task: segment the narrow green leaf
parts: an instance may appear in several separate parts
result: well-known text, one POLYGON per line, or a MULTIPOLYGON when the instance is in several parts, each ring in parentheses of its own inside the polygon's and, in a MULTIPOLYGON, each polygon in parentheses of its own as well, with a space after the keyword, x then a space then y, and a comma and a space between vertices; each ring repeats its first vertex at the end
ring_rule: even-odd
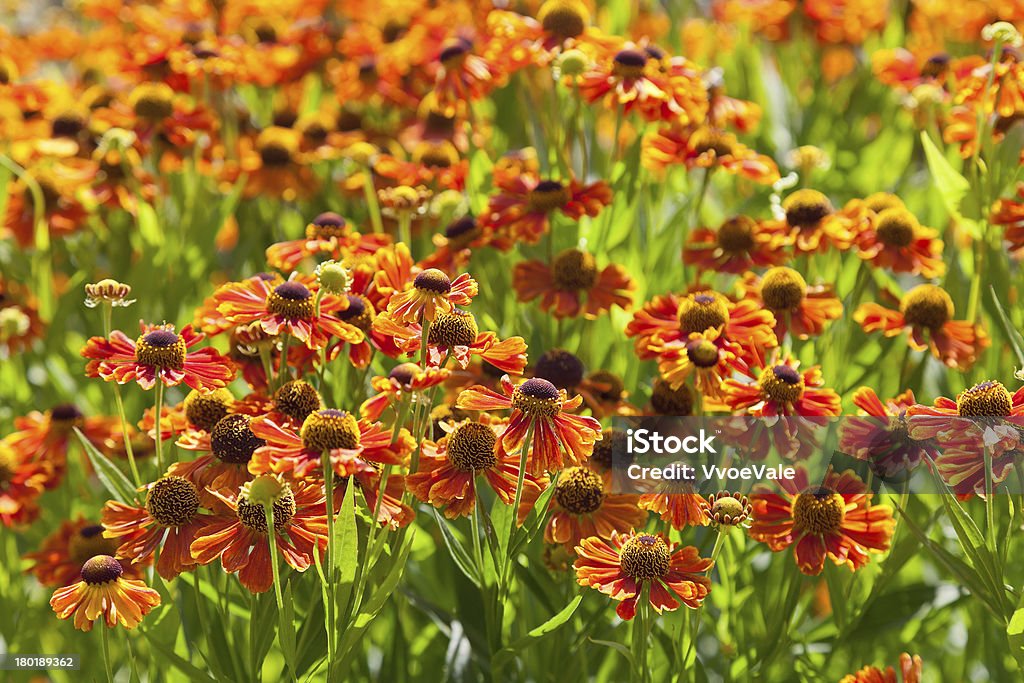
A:
POLYGON ((196 682, 201 681, 206 681, 210 683, 217 683, 217 680, 173 652, 173 650, 157 639, 151 636, 148 631, 141 631, 155 653, 175 668, 188 676, 190 681, 196 682))
POLYGON ((563 625, 572 617, 582 600, 584 595, 578 595, 560 611, 545 622, 531 630, 524 636, 511 643, 508 647, 504 648, 495 655, 495 658, 500 664, 518 655, 524 650, 541 638, 563 625))
POLYGON ((1014 326, 997 295, 994 287, 990 287, 990 295, 997 314, 998 321, 1003 330, 1021 368, 1024 368, 1024 338, 1014 326))
POLYGON ((441 531, 446 547, 459 568, 478 588, 482 583, 471 556, 452 532, 447 521, 441 517, 437 510, 432 508, 432 512, 441 531))
POLYGON ((136 488, 124 473, 92 444, 76 426, 74 430, 88 457, 100 481, 113 498, 120 502, 131 505, 136 504, 137 500, 136 488))

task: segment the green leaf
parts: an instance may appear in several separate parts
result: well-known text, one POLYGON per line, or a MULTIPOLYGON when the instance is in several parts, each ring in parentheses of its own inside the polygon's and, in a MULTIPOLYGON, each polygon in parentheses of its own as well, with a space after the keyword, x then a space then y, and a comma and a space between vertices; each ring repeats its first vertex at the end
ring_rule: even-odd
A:
POLYGON ((355 491, 351 476, 347 482, 343 502, 334 527, 335 537, 332 541, 332 561, 335 565, 338 585, 334 587, 335 595, 336 616, 339 618, 348 613, 348 606, 358 567, 360 557, 358 548, 359 542, 355 513, 355 491))
POLYGON ((137 204, 137 217, 139 230, 143 239, 147 245, 154 247, 160 247, 163 243, 163 235, 160 229, 158 216, 153 206, 143 200, 138 199, 137 204))
POLYGON ((137 501, 136 488, 123 472, 94 446, 76 426, 74 430, 86 453, 100 481, 113 498, 120 502, 133 506, 137 501))
POLYGON ((516 656, 539 639, 547 635, 566 623, 573 615, 583 599, 583 595, 578 595, 565 607, 545 622, 531 630, 525 635, 504 648, 495 655, 495 659, 499 664, 516 656))
POLYGON ((980 238, 977 224, 965 218, 961 212, 961 205, 970 188, 968 180, 952 167, 944 155, 936 146, 926 131, 921 131, 921 139, 930 172, 936 189, 942 202, 949 213, 955 220, 969 228, 974 236, 980 238))
POLYGON ((280 623, 279 630, 279 639, 286 661, 293 672, 297 673, 296 666, 296 655, 294 601, 290 581, 286 582, 282 581, 285 585, 282 594, 282 609, 279 618, 280 623))
POLYGON ((1016 357, 1017 363, 1024 369, 1024 338, 1015 328, 1008 316, 998 297, 994 288, 990 286, 990 293, 993 304, 996 311, 998 320, 1016 357))
POLYGON ((154 652, 160 657, 189 677, 189 680, 194 682, 201 681, 206 681, 210 683, 217 683, 216 679, 212 677, 175 653, 172 649, 168 647, 157 639, 151 636, 148 631, 142 630, 141 633, 146 638, 154 652))
POLYGON ((436 509, 432 508, 432 512, 441 531, 446 547, 459 568, 477 587, 481 586, 482 582, 471 556, 462 544, 453 534, 447 520, 443 519, 436 509))

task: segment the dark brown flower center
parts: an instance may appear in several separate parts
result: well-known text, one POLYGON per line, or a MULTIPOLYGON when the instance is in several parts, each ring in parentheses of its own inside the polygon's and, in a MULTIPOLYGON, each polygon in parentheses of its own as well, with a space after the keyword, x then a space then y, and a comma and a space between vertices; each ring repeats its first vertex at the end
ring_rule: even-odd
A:
MULTIPOLYGON (((266 534, 268 530, 265 509, 262 504, 251 502, 246 495, 240 495, 237 501, 237 517, 247 528, 258 533, 266 534)), ((296 504, 291 487, 284 483, 284 488, 272 506, 272 516, 275 534, 281 534, 286 531, 296 512, 296 504)))
POLYGON ((691 363, 700 368, 707 368, 715 366, 719 360, 719 349, 714 343, 705 338, 696 338, 688 342, 686 346, 687 357, 691 363))
POLYGON ((435 268, 430 268, 419 273, 414 279, 413 285, 416 289, 434 294, 447 295, 451 290, 451 279, 442 271, 435 268))
POLYGON ((449 224, 445 229, 445 236, 448 240, 451 247, 457 249, 465 247, 467 245, 480 234, 476 219, 471 215, 466 215, 449 224))
POLYGON ((611 371, 603 370, 598 370, 591 373, 587 376, 587 381, 594 385, 592 389, 595 396, 601 400, 612 402, 621 400, 625 392, 625 384, 621 377, 611 371), (599 387, 595 385, 604 385, 599 387))
POLYGON ((952 319, 955 311, 953 302, 949 294, 943 288, 930 284, 923 284, 915 287, 906 293, 900 303, 900 310, 909 325, 936 331, 952 319))
POLYGON ((695 398, 693 392, 687 384, 681 384, 674 390, 667 381, 659 377, 654 381, 651 398, 651 406, 657 414, 672 416, 687 416, 692 414, 695 398))
POLYGON ((662 537, 648 534, 639 534, 628 540, 620 550, 620 568, 623 573, 635 579, 644 580, 651 580, 663 577, 669 572, 671 561, 671 552, 662 537))
POLYGON ((83 563, 81 571, 81 577, 84 582, 91 585, 100 585, 119 580, 123 573, 123 569, 119 561, 109 555, 97 555, 88 559, 83 563))
POLYGON ((214 456, 226 463, 239 464, 247 463, 256 449, 265 446, 266 442, 255 435, 250 428, 250 417, 239 414, 233 414, 225 417, 215 425, 211 433, 211 449, 214 456))
POLYGON ((760 374, 759 383, 762 395, 768 400, 780 403, 793 403, 800 399, 805 389, 804 377, 794 368, 784 363, 767 369, 760 374))
POLYGON ((312 413, 320 409, 322 405, 320 393, 306 380, 292 380, 282 385, 274 394, 274 406, 276 410, 296 420, 304 420, 312 413))
POLYGON ((310 290, 300 282, 294 281, 288 281, 277 286, 267 295, 267 310, 273 314, 278 315, 290 320, 309 320, 315 316, 316 310, 314 298, 310 290))
POLYGON ((187 350, 185 342, 181 337, 171 330, 156 330, 140 336, 136 342, 136 359, 139 364, 160 368, 169 368, 179 370, 183 368, 187 350))
POLYGON ((582 291, 589 290, 597 281, 598 273, 595 258, 590 254, 574 248, 562 251, 555 258, 552 264, 552 272, 554 283, 557 289, 569 291, 582 291))
POLYGON ((338 318, 360 329, 365 333, 371 329, 375 313, 372 303, 364 296, 351 293, 347 295, 349 306, 336 314, 338 318))
POLYGON ((584 32, 589 21, 589 13, 587 7, 579 0, 547 0, 539 10, 538 17, 544 31, 550 35, 562 41, 580 36, 584 32))
POLYGON ((310 414, 305 420, 301 428, 300 433, 305 448, 311 451, 318 452, 335 449, 356 449, 360 443, 360 432, 357 419, 351 414, 345 411, 333 409, 325 409, 310 414))
POLYGON ((53 407, 50 412, 51 425, 59 431, 69 431, 72 427, 81 425, 84 420, 84 416, 80 410, 73 404, 60 404, 53 407))
POLYGON ((781 266, 769 269, 764 275, 761 281, 761 298, 767 308, 773 311, 791 311, 798 308, 803 301, 807 290, 806 282, 800 273, 791 268, 781 266))
POLYGON ((828 536, 838 533, 845 517, 846 504, 842 496, 828 488, 815 488, 798 495, 792 509, 794 524, 794 530, 808 533, 814 535, 828 536))
POLYGON ((527 380, 518 386, 514 391, 511 400, 512 406, 532 418, 541 417, 551 417, 557 414, 561 408, 562 403, 561 396, 557 388, 548 380, 536 377, 527 380))
POLYGON ((618 52, 613 59, 613 73, 620 78, 638 78, 642 76, 644 71, 645 66, 649 57, 645 52, 631 49, 626 49, 618 52))
POLYGON ((446 455, 449 462, 456 468, 462 471, 471 471, 487 469, 494 466, 497 461, 495 447, 497 438, 495 432, 490 426, 475 422, 468 422, 456 428, 448 438, 446 455))
POLYGON ((72 535, 68 543, 68 555, 70 560, 76 564, 81 565, 91 558, 100 555, 114 556, 118 547, 118 541, 103 536, 104 527, 100 525, 89 525, 82 528, 72 535))
POLYGON ((722 132, 706 127, 701 127, 692 134, 689 140, 689 145, 693 151, 700 155, 709 152, 713 152, 716 158, 732 155, 735 151, 735 145, 722 132))
POLYGON ((192 521, 199 508, 200 500, 197 488, 191 481, 179 476, 165 476, 154 483, 147 492, 145 505, 146 509, 156 522, 167 527, 177 527, 185 525, 192 521))
POLYGON ((585 370, 582 360, 567 350, 561 349, 551 349, 540 356, 537 361, 534 370, 535 377, 550 381, 556 388, 567 389, 578 386, 582 382, 585 370))
POLYGON ((457 346, 469 346, 475 343, 479 333, 478 327, 475 318, 471 312, 454 309, 449 312, 439 312, 430 327, 428 333, 428 343, 436 346, 449 348, 457 346))
POLYGON ((910 212, 903 208, 895 207, 883 211, 876 217, 876 232, 879 240, 887 246, 900 248, 909 246, 913 241, 918 224, 917 220, 910 212))
POLYGON ((736 216, 724 222, 717 231, 717 244, 724 252, 733 254, 749 252, 755 245, 754 233, 755 225, 754 220, 746 216, 736 216))
POLYGON ((343 237, 348 231, 346 220, 338 214, 333 212, 326 212, 318 215, 306 228, 306 235, 308 239, 338 237, 343 237))
POLYGON ((389 378, 397 381, 402 388, 407 390, 411 389, 412 383, 420 372, 420 368, 417 364, 410 362, 400 364, 392 369, 389 374, 389 378))
POLYGON ((632 459, 627 450, 627 433, 610 427, 603 430, 601 440, 595 442, 593 452, 587 463, 607 471, 617 465, 621 467, 632 459), (616 462, 616 456, 622 459, 622 462, 616 462))
POLYGON ((578 515, 590 514, 598 510, 603 502, 605 497, 604 485, 601 475, 587 468, 581 467, 570 467, 563 471, 556 485, 554 496, 559 505, 568 512, 578 515))
POLYGON ((810 189, 801 189, 790 194, 783 202, 782 207, 785 212, 787 221, 790 226, 805 229, 816 227, 820 221, 832 213, 833 209, 832 204, 826 196, 818 191, 810 189))
POLYGON ((556 180, 542 180, 533 189, 528 192, 527 201, 529 211, 533 213, 547 213, 563 207, 569 202, 572 196, 570 190, 560 182, 556 180))

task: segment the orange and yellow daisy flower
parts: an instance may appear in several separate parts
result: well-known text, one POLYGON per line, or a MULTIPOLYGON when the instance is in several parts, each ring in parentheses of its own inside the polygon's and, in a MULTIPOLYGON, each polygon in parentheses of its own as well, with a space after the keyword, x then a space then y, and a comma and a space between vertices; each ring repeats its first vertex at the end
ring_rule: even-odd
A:
POLYGON ((431 268, 420 272, 412 279, 411 286, 392 295, 387 304, 387 313, 395 322, 404 323, 426 321, 434 322, 439 312, 450 312, 454 306, 468 306, 479 291, 478 283, 468 274, 461 274, 453 280, 441 270, 431 268))
POLYGON ((736 372, 745 370, 747 364, 742 360, 743 350, 739 345, 724 338, 718 328, 710 328, 702 332, 692 332, 687 337, 664 343, 660 335, 654 335, 648 348, 657 355, 659 373, 672 389, 677 389, 693 377, 694 388, 704 397, 714 399, 722 397, 721 383, 736 372))
POLYGON ((811 486, 805 469, 797 467, 795 479, 778 480, 784 490, 780 493, 756 493, 749 496, 753 509, 753 523, 749 532, 752 538, 765 543, 774 552, 783 551, 792 546, 798 568, 806 575, 818 575, 823 571, 826 556, 838 565, 845 565, 855 571, 869 562, 869 552, 883 552, 887 550, 895 527, 891 509, 887 506, 870 504, 872 494, 851 469, 838 474, 830 468, 820 486, 811 486))
POLYGON ((768 363, 762 361, 748 367, 748 371, 742 375, 726 379, 723 385, 723 401, 733 410, 760 417, 769 416, 787 416, 810 417, 836 416, 840 414, 841 399, 835 391, 825 387, 820 368, 815 366, 802 371, 798 369, 800 363, 791 357, 768 363))
POLYGON ((898 302, 898 310, 875 303, 864 303, 854 312, 854 320, 860 324, 866 333, 881 331, 886 337, 894 337, 906 332, 908 336, 907 341, 912 349, 920 351, 928 349, 947 366, 965 370, 969 369, 975 362, 979 353, 991 344, 983 328, 965 320, 954 320, 955 309, 952 299, 944 289, 936 285, 923 284, 910 289, 898 302))
POLYGON ((371 388, 375 391, 374 395, 365 400, 360 407, 360 415, 366 420, 377 420, 389 406, 397 408, 396 404, 409 400, 411 395, 442 384, 450 374, 446 368, 433 367, 421 368, 417 363, 407 362, 395 366, 387 376, 376 376, 371 379, 371 388))
MULTIPOLYGON (((52 587, 64 586, 76 582, 80 577, 82 566, 87 560, 98 555, 114 556, 118 546, 118 542, 103 535, 104 529, 102 525, 95 524, 81 517, 75 519, 62 521, 58 529, 44 539, 38 551, 24 554, 24 559, 34 562, 25 571, 34 575, 42 585, 52 587)), ((129 564, 125 571, 129 578, 137 579, 143 576, 143 564, 129 564)))
POLYGON ((896 476, 902 472, 915 469, 926 457, 933 459, 938 455, 935 446, 927 440, 917 440, 910 437, 908 431, 907 410, 916 403, 913 391, 909 389, 894 398, 883 402, 871 387, 861 387, 853 393, 853 403, 858 407, 860 416, 847 418, 841 425, 839 447, 843 452, 871 463, 872 470, 884 477, 896 476))
POLYGON ((202 493, 206 488, 236 490, 252 477, 247 467, 255 450, 266 445, 265 441, 254 435, 250 427, 252 418, 246 414, 232 413, 221 418, 204 434, 191 433, 189 438, 179 439, 178 446, 185 450, 206 452, 192 461, 173 463, 167 473, 185 478, 193 482, 202 493))
POLYGON ((638 504, 641 508, 659 515, 661 520, 667 522, 677 531, 690 526, 706 526, 711 522, 708 501, 700 494, 695 492, 692 485, 687 482, 673 482, 663 479, 652 492, 641 494, 638 504))
POLYGON ((135 380, 143 389, 152 389, 158 380, 167 386, 175 386, 183 382, 194 390, 207 391, 225 387, 235 376, 235 367, 231 361, 212 348, 189 350, 205 338, 204 334, 198 333, 188 324, 178 334, 172 324, 150 325, 140 322, 141 335, 134 341, 119 330, 114 330, 108 338, 92 336, 81 351, 81 356, 89 360, 85 375, 124 384, 135 380))
POLYGON ((267 262, 272 267, 286 272, 294 269, 306 258, 316 256, 326 256, 331 259, 341 259, 347 256, 364 254, 372 256, 379 248, 391 243, 390 237, 376 234, 364 235, 354 231, 344 218, 334 212, 325 212, 318 215, 307 225, 304 238, 300 239, 276 243, 267 248, 266 253, 267 262))
POLYGON ((684 165, 687 169, 702 168, 709 172, 719 167, 729 173, 742 176, 762 184, 771 184, 780 178, 777 165, 771 158, 758 153, 739 142, 734 135, 726 131, 705 126, 673 126, 650 131, 643 138, 642 161, 644 167, 662 173, 672 165, 684 165))
MULTIPOLYGON (((252 593, 266 592, 273 585, 273 573, 269 548, 267 520, 264 505, 250 500, 252 481, 230 494, 214 493, 231 512, 213 517, 200 529, 191 545, 191 554, 196 564, 207 564, 220 557, 224 571, 238 574, 239 582, 252 593)), ((276 478, 276 493, 272 507, 274 538, 278 551, 288 565, 300 572, 307 570, 313 563, 313 553, 323 554, 327 546, 327 513, 326 500, 322 486, 312 483, 297 481, 286 482, 275 475, 266 475, 254 481, 276 478)))
POLYGON ((572 248, 557 254, 550 265, 538 260, 517 263, 513 271, 513 284, 519 301, 529 301, 540 297, 540 308, 558 318, 581 316, 592 320, 616 306, 628 310, 631 305, 635 285, 624 267, 612 263, 599 271, 593 255, 578 249, 572 248))
POLYGON ((782 201, 781 208, 784 213, 783 219, 766 223, 765 227, 786 237, 799 253, 812 253, 821 252, 831 247, 841 250, 849 249, 861 225, 868 220, 856 204, 848 206, 837 212, 827 196, 816 190, 805 188, 794 191, 782 201))
POLYGON ((551 214, 556 211, 576 222, 585 215, 595 218, 611 201, 611 189, 603 180, 586 185, 574 179, 565 182, 553 179, 545 179, 535 172, 525 171, 518 174, 499 174, 495 176, 495 184, 501 192, 490 198, 487 209, 478 219, 488 231, 492 231, 499 240, 508 240, 510 244, 520 241, 529 244, 536 244, 550 230, 551 214))
POLYGON ((89 442, 100 450, 109 452, 111 442, 121 430, 117 418, 102 416, 86 417, 72 404, 60 404, 43 413, 34 410, 25 416, 14 418, 15 431, 4 438, 5 443, 17 452, 24 454, 30 459, 44 462, 51 467, 54 476, 46 483, 51 488, 58 484, 65 469, 68 451, 72 443, 73 429, 78 428, 89 442))
POLYGON ((542 477, 546 472, 561 469, 565 461, 574 466, 582 465, 592 452, 595 441, 600 439, 601 429, 597 419, 572 414, 582 403, 582 396, 568 399, 564 390, 557 389, 550 381, 539 378, 531 378, 516 386, 508 375, 503 375, 501 385, 502 395, 479 384, 461 392, 456 403, 457 408, 476 411, 511 410, 509 423, 499 438, 499 454, 518 453, 523 448, 529 449, 528 472, 542 477), (524 445, 528 432, 532 434, 530 443, 524 445))
MULTIPOLYGON (((436 441, 426 440, 422 443, 418 470, 406 476, 406 483, 410 492, 420 500, 438 508, 444 508, 445 517, 453 518, 472 514, 476 504, 478 480, 480 475, 505 505, 511 505, 514 501, 519 474, 518 456, 514 454, 498 455, 497 441, 505 424, 483 413, 478 421, 466 420, 456 423, 450 420, 439 422, 439 428, 444 435, 436 441)), ((537 488, 537 483, 531 475, 525 475, 524 486, 537 488)))
POLYGON ((545 543, 565 545, 568 549, 574 547, 585 539, 595 537, 607 540, 615 533, 626 533, 634 528, 643 527, 647 519, 647 512, 638 506, 639 496, 634 494, 617 494, 610 491, 612 479, 586 467, 570 467, 560 472, 550 504, 550 518, 545 528, 545 543))
POLYGON ((897 673, 890 665, 884 671, 874 666, 866 666, 855 673, 844 676, 839 683, 901 683, 920 683, 922 672, 922 658, 917 655, 912 656, 907 653, 903 653, 899 656, 900 678, 897 673))
POLYGON ((102 617, 107 628, 113 628, 119 623, 129 630, 138 625, 144 616, 161 603, 160 595, 140 580, 123 578, 124 571, 119 561, 108 555, 97 555, 85 561, 81 568, 79 581, 56 590, 50 600, 50 604, 59 619, 73 618, 75 628, 84 631, 90 631, 95 621, 102 617))
POLYGON ((500 66, 484 56, 493 52, 485 46, 480 54, 475 51, 473 42, 465 38, 457 38, 442 47, 437 57, 438 67, 434 88, 437 106, 448 115, 454 115, 460 106, 481 99, 497 88, 502 86, 507 79, 500 66))
POLYGON ((681 547, 662 536, 645 533, 630 532, 625 534, 613 533, 609 541, 594 537, 585 539, 575 548, 579 557, 573 565, 580 585, 591 587, 620 602, 616 609, 618 617, 630 621, 635 615, 638 601, 647 586, 650 605, 659 613, 678 609, 681 603, 692 609, 698 608, 711 590, 711 580, 705 575, 713 566, 713 560, 700 557, 697 548, 691 546, 681 547))
POLYGON ((914 215, 900 205, 877 212, 872 211, 867 225, 855 238, 858 256, 872 265, 888 269, 898 273, 908 273, 927 278, 941 277, 945 272, 945 265, 941 258, 943 243, 934 229, 922 226, 914 215))
POLYGON ((740 286, 740 295, 749 298, 773 314, 775 321, 774 333, 780 341, 789 333, 800 340, 820 335, 828 322, 839 319, 842 315, 842 303, 832 292, 831 287, 823 285, 809 286, 803 276, 795 269, 785 266, 774 266, 759 277, 752 273, 747 273, 740 286))
POLYGON ((787 258, 783 250, 787 243, 783 236, 763 229, 759 223, 750 217, 741 215, 726 220, 715 230, 705 227, 696 228, 690 232, 683 253, 684 263, 696 266, 699 272, 721 272, 739 274, 755 268, 779 265, 787 258))
POLYGON ((102 512, 102 520, 105 537, 118 539, 120 543, 116 557, 134 562, 148 562, 159 549, 156 570, 166 580, 171 580, 196 565, 189 548, 199 528, 210 519, 209 515, 200 511, 201 504, 200 491, 193 482, 179 476, 167 475, 147 486, 144 506, 140 507, 126 504, 113 500, 107 502, 102 512))
POLYGON ((334 337, 356 345, 364 339, 361 329, 337 317, 348 307, 349 299, 319 292, 313 278, 293 273, 289 280, 253 278, 223 286, 216 293, 217 309, 231 324, 240 325, 257 323, 268 336, 287 334, 302 342, 310 349, 323 348, 334 337))
POLYGON ((992 210, 991 220, 995 224, 1005 226, 1004 240, 1009 243, 1009 250, 1016 258, 1024 258, 1024 182, 1017 185, 1016 195, 1012 198, 1002 199, 996 202, 992 210))

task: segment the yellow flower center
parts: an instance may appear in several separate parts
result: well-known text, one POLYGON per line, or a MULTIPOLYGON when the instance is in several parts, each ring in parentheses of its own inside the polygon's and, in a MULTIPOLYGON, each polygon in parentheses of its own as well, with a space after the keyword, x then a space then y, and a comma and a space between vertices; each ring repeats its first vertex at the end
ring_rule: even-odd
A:
POLYGON ((434 345, 442 347, 469 346, 475 343, 479 332, 475 318, 471 312, 454 309, 449 312, 440 312, 430 326, 428 334, 428 343, 434 345))
POLYGON ((688 385, 682 384, 674 390, 667 381, 659 377, 654 383, 651 398, 651 406, 657 414, 672 416, 687 416, 692 414, 695 398, 693 392, 688 385))
POLYGON ((134 89, 129 97, 129 101, 136 116, 151 121, 160 121, 170 116, 173 112, 173 102, 174 92, 166 83, 152 83, 148 82, 141 84, 134 89))
POLYGON ((552 273, 555 286, 558 290, 573 291, 582 291, 589 290, 596 283, 598 275, 596 263, 594 258, 591 254, 572 248, 560 252, 555 258, 552 264, 552 273))
POLYGON ((589 11, 586 5, 580 0, 548 0, 541 6, 537 17, 546 33, 561 40, 577 37, 584 33, 590 19, 589 11))
POLYGON ((77 565, 81 565, 91 558, 100 555, 114 556, 118 547, 118 541, 103 537, 104 526, 99 525, 90 525, 82 528, 72 535, 68 543, 68 558, 77 565))
POLYGON ((209 431, 222 419, 228 414, 229 408, 234 399, 230 391, 222 388, 205 394, 193 389, 186 397, 183 403, 185 415, 189 423, 201 430, 209 431))
POLYGON ((900 303, 900 310, 906 322, 913 326, 920 327, 935 331, 939 329, 954 316, 954 304, 949 294, 943 288, 929 284, 922 284, 908 291, 903 297, 900 303))
POLYGON ((315 301, 312 292, 302 283, 295 281, 287 281, 275 287, 267 296, 267 310, 272 314, 281 316, 289 320, 309 320, 315 317, 316 311, 315 301))
POLYGON ((719 228, 716 235, 717 244, 725 253, 747 253, 755 246, 754 232, 756 224, 754 220, 746 216, 736 216, 724 222, 719 228))
POLYGON ((876 230, 879 240, 888 246, 899 248, 909 246, 912 242, 919 224, 915 216, 904 208, 894 207, 882 211, 876 218, 876 230))
POLYGON ((460 158, 457 148, 449 140, 443 140, 436 142, 424 141, 417 144, 413 151, 412 156, 413 161, 428 167, 449 168, 456 165, 460 158))
POLYGON ((769 269, 764 275, 761 282, 761 297, 766 307, 774 311, 790 311, 799 307, 805 297, 807 289, 807 283, 799 272, 791 268, 781 266, 769 269))
POLYGON ((512 406, 531 418, 544 417, 552 417, 558 413, 562 405, 561 395, 557 388, 550 381, 537 377, 526 380, 514 390, 511 400, 512 406))
POLYGON ((528 192, 527 201, 529 211, 533 213, 547 213, 563 207, 571 200, 571 191, 560 182, 555 180, 542 180, 533 189, 528 192))
POLYGON ((737 493, 737 497, 727 493, 722 493, 715 497, 711 505, 710 514, 715 523, 727 526, 739 525, 749 517, 750 511, 750 506, 745 496, 737 493))
POLYGON ((891 193, 885 192, 878 192, 870 195, 864 199, 866 208, 878 214, 888 209, 905 207, 903 201, 897 196, 891 193))
POLYGON ((81 577, 84 582, 91 585, 101 585, 116 581, 123 575, 123 568, 118 560, 109 555, 97 555, 86 560, 83 565, 81 571, 81 577))
POLYGON ((256 449, 265 446, 266 442, 255 435, 250 428, 250 417, 239 414, 232 414, 225 417, 214 426, 211 435, 211 450, 214 456, 225 463, 240 464, 247 463, 256 449))
POLYGON ((198 511, 200 502, 198 490, 192 482, 180 476, 165 476, 154 483, 147 492, 145 506, 147 511, 157 523, 167 527, 178 527, 189 523, 198 511))
POLYGON ((680 302, 678 315, 680 330, 683 334, 702 333, 709 329, 717 329, 728 323, 730 315, 725 299, 715 292, 707 291, 687 296, 680 302))
POLYGON ((833 212, 833 208, 831 202, 825 195, 818 191, 811 189, 800 189, 791 194, 782 202, 782 207, 785 212, 787 221, 790 226, 805 229, 816 227, 821 220, 833 212))
POLYGON ((1011 394, 1000 381, 988 380, 963 391, 957 398, 957 411, 960 416, 967 417, 1005 417, 1011 414, 1013 407, 1011 394))
POLYGON ((179 335, 169 330, 155 330, 139 337, 136 341, 136 360, 139 364, 159 368, 169 368, 179 370, 183 368, 187 350, 185 342, 179 335))
POLYGON ((359 446, 361 437, 357 419, 351 414, 345 411, 333 409, 325 409, 310 414, 306 417, 300 430, 300 434, 305 448, 311 451, 318 452, 335 449, 354 449, 359 446))
POLYGON ((583 515, 592 513, 599 509, 604 501, 605 495, 602 477, 592 470, 582 467, 570 467, 563 471, 556 485, 554 496, 559 505, 568 512, 577 515, 583 515))
POLYGON ((825 536, 834 534, 838 532, 844 519, 846 506, 842 496, 828 488, 818 488, 799 494, 793 505, 792 511, 795 531, 808 533, 814 535, 825 536))
POLYGON ((646 580, 658 579, 668 574, 671 563, 671 554, 667 545, 662 537, 649 534, 639 534, 628 540, 620 550, 620 568, 623 573, 635 579, 646 580))
POLYGON ((804 378, 798 370, 786 364, 780 364, 765 370, 759 377, 759 386, 764 399, 779 403, 793 403, 800 399, 803 394, 805 387, 804 378))
POLYGON ((495 454, 496 435, 491 427, 477 422, 468 422, 456 428, 448 438, 446 454, 448 461, 456 468, 465 472, 488 469, 497 463, 497 458, 495 454))
POLYGON ((274 406, 276 410, 296 420, 304 420, 312 413, 320 409, 322 405, 321 397, 317 390, 308 382, 300 379, 287 382, 280 387, 274 394, 274 406))

